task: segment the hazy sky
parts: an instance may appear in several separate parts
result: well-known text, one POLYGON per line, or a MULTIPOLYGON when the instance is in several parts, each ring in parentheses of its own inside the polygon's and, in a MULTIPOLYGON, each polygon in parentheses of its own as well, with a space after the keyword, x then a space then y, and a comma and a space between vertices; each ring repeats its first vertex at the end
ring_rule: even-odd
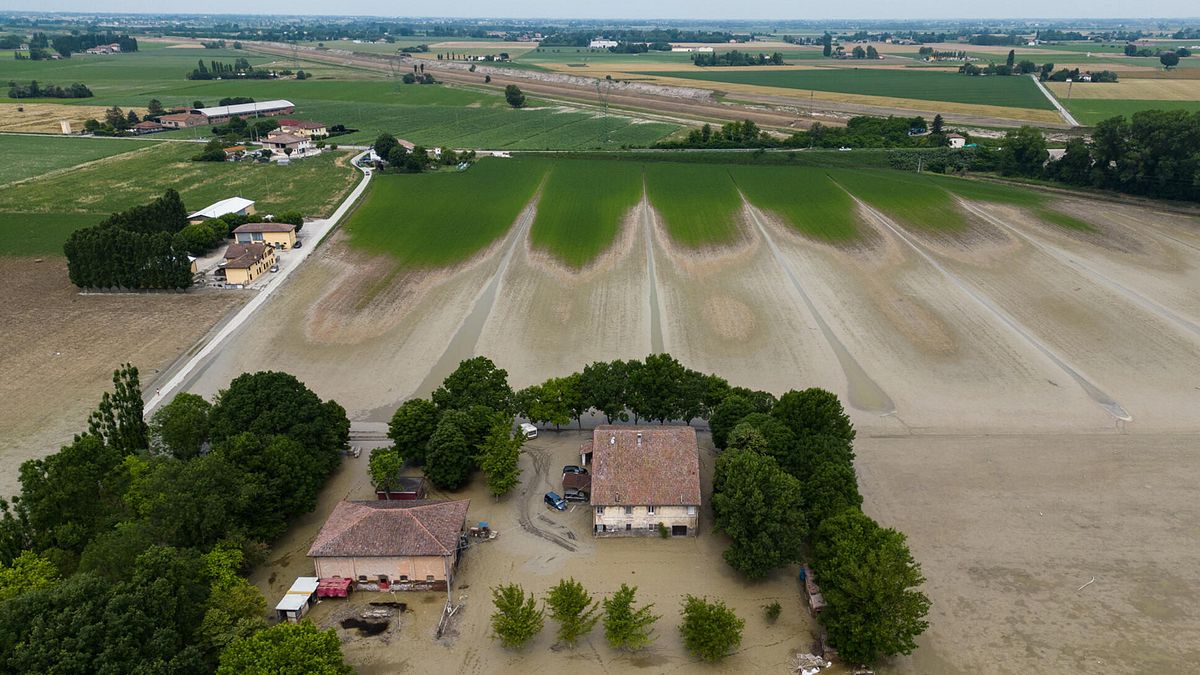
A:
POLYGON ((908 0, 904 2, 862 2, 849 4, 787 0, 759 0, 735 3, 724 0, 623 0, 587 1, 555 0, 456 0, 452 2, 390 2, 386 0, 344 0, 334 3, 324 0, 260 0, 251 4, 241 0, 209 0, 200 4, 164 3, 158 0, 0 0, 0 9, 17 10, 115 12, 166 12, 406 16, 429 15, 472 17, 743 19, 750 20, 774 19, 960 18, 1034 17, 1045 18, 1072 17, 1110 18, 1133 17, 1190 17, 1200 15, 1200 5, 1194 0, 1159 0, 1151 4, 1111 0, 1010 0, 1004 3, 948 3, 943 0, 908 0))

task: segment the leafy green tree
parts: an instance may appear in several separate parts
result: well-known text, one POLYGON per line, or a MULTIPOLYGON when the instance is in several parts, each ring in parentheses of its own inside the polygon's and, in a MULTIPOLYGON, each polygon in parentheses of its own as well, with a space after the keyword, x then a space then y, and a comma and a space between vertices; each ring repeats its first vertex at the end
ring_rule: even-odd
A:
POLYGON ((815 537, 813 562, 827 606, 818 618, 827 630, 831 642, 845 661, 851 663, 867 663, 898 654, 910 654, 916 647, 915 639, 929 626, 924 619, 930 607, 929 599, 917 589, 924 579, 906 544, 904 535, 890 528, 882 528, 858 509, 849 509, 825 520, 820 526, 815 537))
POLYGON ((629 381, 630 407, 637 416, 662 422, 679 417, 683 406, 683 382, 686 376, 686 369, 676 360, 668 354, 651 354, 635 369, 631 371, 629 381))
POLYGON ((430 440, 426 458, 425 471, 426 477, 436 486, 442 489, 455 490, 466 484, 474 467, 473 457, 474 453, 463 431, 452 416, 444 415, 430 440))
POLYGON ((562 580, 548 591, 546 602, 552 619, 559 623, 557 638, 561 642, 574 647, 578 638, 590 632, 599 620, 599 605, 579 582, 572 578, 562 580))
POLYGON ((1159 57, 1160 62, 1164 68, 1168 70, 1178 65, 1180 61, 1180 56, 1174 52, 1164 52, 1159 57))
POLYGON ((817 464, 804 483, 802 498, 806 518, 811 527, 816 528, 825 520, 847 509, 861 508, 862 498, 859 492, 856 475, 852 465, 841 461, 824 461, 817 464))
POLYGON ((684 598, 680 630, 687 650, 706 661, 713 662, 721 660, 740 645, 745 622, 721 601, 708 602, 706 598, 698 598, 689 594, 684 598))
POLYGON ((832 36, 826 32, 822 37, 822 42, 823 48, 822 53, 824 57, 830 57, 832 54, 832 36))
POLYGON ((270 500, 278 495, 268 492, 247 473, 220 453, 213 453, 185 462, 167 458, 131 459, 129 463, 131 476, 124 498, 129 508, 146 523, 156 540, 180 547, 207 548, 234 533, 243 532, 256 538, 265 539, 281 534, 287 521, 270 500))
POLYGON ((281 623, 259 632, 250 637, 235 640, 221 653, 217 674, 222 675, 276 675, 282 673, 305 673, 311 675, 353 675, 354 669, 345 662, 341 649, 341 644, 334 629, 322 631, 308 620, 297 623, 281 623))
POLYGON ((258 538, 267 539, 280 535, 291 518, 312 511, 316 506, 317 497, 330 472, 326 450, 307 446, 287 435, 261 436, 247 432, 227 440, 214 453, 245 473, 243 481, 257 491, 256 499, 264 503, 238 522, 252 529, 251 533, 258 538))
POLYGON ((730 536, 731 544, 724 554, 726 562, 748 579, 762 579, 779 567, 799 560, 807 532, 804 510, 804 487, 797 479, 780 469, 774 459, 748 450, 728 450, 718 458, 714 475, 713 500, 716 527, 730 536))
POLYGON ((461 362, 454 372, 449 375, 438 389, 433 392, 432 401, 442 411, 455 409, 464 410, 473 405, 482 405, 498 412, 512 413, 513 404, 513 392, 507 381, 507 371, 496 367, 494 363, 486 357, 478 356, 461 362))
POLYGON ((1079 186, 1087 185, 1091 182, 1092 158, 1086 142, 1080 138, 1072 138, 1068 142, 1064 153, 1061 158, 1048 164, 1046 168, 1047 177, 1072 185, 1079 186))
MULTIPOLYGON (((208 223, 195 223, 187 226, 174 235, 174 244, 178 247, 184 249, 190 254, 197 257, 206 254, 220 243, 221 239, 208 223)), ((222 162, 225 157, 224 150, 220 150, 222 162)))
POLYGON ((374 448, 369 455, 368 471, 375 489, 388 490, 396 486, 396 480, 404 465, 404 460, 393 446, 374 448))
POLYGON ((377 155, 385 160, 389 160, 391 154, 394 149, 400 147, 396 138, 391 133, 383 133, 378 136, 373 145, 373 149, 377 155))
POLYGON ((486 478, 489 491, 496 497, 506 494, 519 484, 522 471, 519 466, 519 455, 525 439, 521 433, 511 433, 511 424, 505 419, 497 419, 493 424, 488 435, 478 447, 477 461, 486 478))
POLYGON ((26 592, 53 586, 60 582, 60 576, 57 567, 49 560, 30 551, 24 551, 8 565, 0 565, 0 602, 4 601, 26 592))
POLYGON ((941 135, 944 130, 944 119, 940 114, 936 114, 932 122, 930 130, 933 135, 941 135))
POLYGON ((150 449, 156 454, 163 454, 186 460, 198 456, 209 435, 209 417, 212 407, 210 403, 200 396, 184 392, 176 395, 171 401, 157 410, 152 417, 149 427, 150 435, 150 449))
POLYGON ((760 413, 752 413, 742 419, 730 434, 726 449, 740 448, 749 440, 764 446, 760 452, 776 459, 780 468, 796 477, 802 477, 802 462, 795 433, 785 423, 771 415, 760 413), (759 432, 757 437, 749 432, 750 428, 759 432))
POLYGON ((121 582, 126 580, 130 569, 134 568, 138 557, 152 546, 162 542, 151 526, 143 520, 137 519, 119 522, 114 528, 99 534, 90 540, 80 557, 77 572, 94 574, 104 578, 111 582, 121 582))
POLYGON ((730 394, 714 408, 709 418, 709 424, 714 444, 718 449, 722 450, 726 448, 730 432, 746 417, 755 411, 753 405, 743 396, 736 394, 730 394))
POLYGON ((202 557, 205 577, 210 580, 210 592, 206 605, 204 616, 197 630, 199 636, 209 653, 218 653, 235 640, 249 637, 265 628, 266 601, 261 592, 238 574, 238 569, 245 564, 244 553, 237 547, 228 543, 220 543, 202 557))
POLYGON ((157 98, 151 98, 147 107, 147 114, 151 116, 161 115, 166 112, 161 103, 157 98))
POLYGON ((526 102, 526 97, 517 85, 507 85, 505 88, 505 98, 507 103, 514 108, 520 108, 524 106, 526 102))
POLYGON ((527 596, 519 584, 509 584, 492 588, 493 602, 496 610, 491 616, 491 622, 494 638, 499 640, 504 647, 512 649, 521 648, 534 638, 544 628, 544 611, 538 608, 535 596, 531 593, 527 596))
POLYGON ((614 648, 635 651, 643 649, 653 641, 653 625, 660 617, 652 613, 653 603, 634 610, 634 604, 637 588, 622 583, 619 589, 611 596, 603 600, 604 615, 603 622, 606 641, 614 648))
POLYGON ((802 391, 789 391, 781 397, 771 412, 772 416, 785 424, 797 437, 822 434, 843 439, 847 442, 853 442, 855 435, 855 431, 840 401, 836 395, 826 390, 817 388, 810 388, 802 391))
POLYGON ((999 153, 999 169, 1002 174, 1008 176, 1023 176, 1030 177, 1039 175, 1045 162, 1049 156, 1041 130, 1031 126, 1023 126, 1018 129, 1007 131, 1003 141, 1003 147, 999 153))
POLYGON ((144 420, 144 406, 142 398, 138 369, 131 364, 126 363, 113 373, 114 390, 103 394, 100 403, 89 419, 89 433, 95 436, 124 454, 131 454, 148 448, 148 428, 144 420))
POLYGON ((404 460, 417 464, 423 464, 428 443, 437 427, 439 416, 438 408, 430 400, 417 398, 404 402, 393 415, 389 424, 388 436, 393 441, 395 449, 404 460))
POLYGON ((618 360, 610 362, 595 362, 584 367, 579 378, 578 385, 584 405, 588 408, 593 408, 603 413, 608 424, 629 419, 626 411, 627 403, 628 371, 625 362, 618 360))
POLYGON ((210 417, 213 444, 218 447, 229 438, 247 431, 263 438, 282 434, 317 452, 329 472, 340 462, 340 452, 348 444, 350 424, 344 409, 334 401, 323 401, 294 376, 286 373, 265 371, 240 375, 231 382, 228 388, 218 393, 210 417))

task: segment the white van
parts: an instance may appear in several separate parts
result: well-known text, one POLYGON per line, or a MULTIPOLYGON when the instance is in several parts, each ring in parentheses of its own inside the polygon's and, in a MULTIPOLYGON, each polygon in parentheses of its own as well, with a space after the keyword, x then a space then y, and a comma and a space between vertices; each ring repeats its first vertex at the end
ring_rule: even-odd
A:
POLYGON ((538 431, 537 427, 529 423, 521 423, 519 426, 520 431, 526 439, 532 439, 538 437, 538 431))

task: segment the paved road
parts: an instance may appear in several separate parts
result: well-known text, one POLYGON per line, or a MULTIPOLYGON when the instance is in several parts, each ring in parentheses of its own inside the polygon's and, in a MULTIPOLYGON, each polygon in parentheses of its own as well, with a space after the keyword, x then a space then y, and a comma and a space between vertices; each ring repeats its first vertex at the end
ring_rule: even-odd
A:
MULTIPOLYGON (((229 337, 246 323, 283 284, 286 280, 317 247, 323 238, 332 231, 365 190, 371 179, 373 173, 359 168, 365 174, 360 182, 329 218, 306 222, 304 226, 305 240, 308 245, 288 252, 290 257, 294 259, 294 263, 280 269, 255 296, 230 319, 224 323, 202 348, 173 373, 169 379, 158 387, 155 393, 146 399, 144 407, 145 416, 149 418, 157 407, 165 400, 169 400, 175 392, 198 368, 209 360, 229 337)), ((363 152, 353 158, 352 164, 357 167, 357 160, 367 153, 363 152)))
POLYGON ((1053 104, 1065 121, 1073 127, 1077 127, 1081 126, 1075 118, 1071 114, 1043 84, 1039 79, 1037 75, 1031 74, 1029 76, 1034 82, 1049 101, 1053 104))

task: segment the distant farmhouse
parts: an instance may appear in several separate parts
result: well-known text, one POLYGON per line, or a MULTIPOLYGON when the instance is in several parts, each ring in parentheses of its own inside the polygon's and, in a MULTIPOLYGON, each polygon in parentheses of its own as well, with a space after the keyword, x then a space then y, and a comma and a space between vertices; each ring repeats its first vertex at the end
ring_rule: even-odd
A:
POLYGON ((696 535, 701 497, 698 449, 695 432, 691 427, 634 428, 602 426, 595 429, 592 442, 591 503, 593 508, 594 534, 598 536, 659 536, 663 528, 672 536, 696 535))
POLYGON ((614 48, 619 45, 618 41, 614 40, 599 38, 595 38, 590 41, 589 48, 594 49, 601 49, 614 48))
POLYGON ((99 45, 85 50, 85 54, 96 54, 103 55, 118 54, 122 52, 120 45, 115 43, 104 45, 99 45))
POLYGON ((328 136, 328 132, 325 124, 323 123, 291 119, 281 119, 279 122, 279 127, 282 132, 295 136, 299 136, 316 139, 328 136))

